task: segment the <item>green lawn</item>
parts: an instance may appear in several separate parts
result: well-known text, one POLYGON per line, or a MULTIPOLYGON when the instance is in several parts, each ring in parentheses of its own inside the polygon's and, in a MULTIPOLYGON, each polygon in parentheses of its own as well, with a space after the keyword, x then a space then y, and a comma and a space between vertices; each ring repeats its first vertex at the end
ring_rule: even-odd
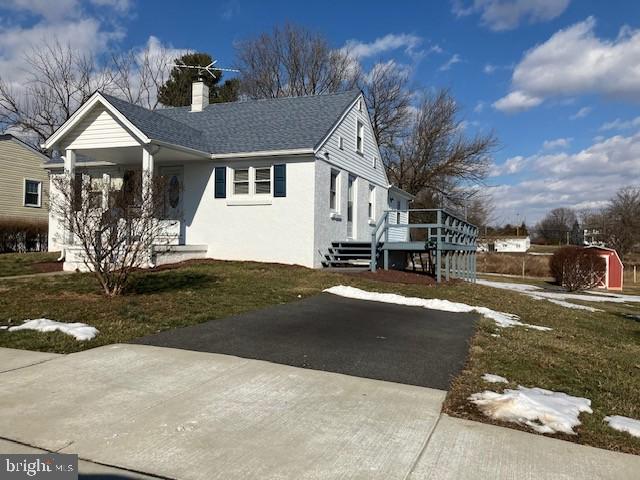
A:
POLYGON ((524 322, 552 327, 552 332, 541 332, 519 328, 499 329, 490 321, 482 318, 472 341, 467 366, 455 380, 446 400, 445 410, 452 415, 484 421, 488 420, 466 401, 469 394, 489 389, 496 391, 505 387, 484 383, 480 378, 483 373, 499 374, 511 380, 510 388, 519 385, 541 387, 591 399, 594 415, 582 415, 583 425, 577 429, 578 435, 566 439, 605 448, 640 454, 640 439, 611 430, 602 422, 603 416, 616 414, 640 419, 640 323, 624 316, 629 313, 640 314, 639 306, 601 305, 607 311, 594 313, 568 309, 542 300, 537 301, 514 292, 461 283, 432 287, 381 282, 348 275, 288 266, 251 263, 210 261, 192 264, 169 270, 138 272, 127 295, 111 299, 104 298, 91 274, 83 274, 0 281, 0 325, 19 324, 25 319, 45 317, 66 322, 84 322, 99 328, 100 334, 91 342, 79 342, 60 333, 14 332, 0 330, 0 346, 66 353, 116 342, 125 342, 136 337, 168 329, 224 317, 242 312, 317 294, 324 288, 338 284, 348 284, 365 289, 428 298, 441 298, 518 314, 524 322), (500 333, 500 338, 491 337, 491 333, 500 333))
POLYGON ((47 252, 41 253, 31 253, 17 254, 13 253, 5 254, 0 254, 0 277, 23 275, 54 270, 61 270, 62 265, 52 265, 60 255, 56 252, 51 253, 47 252))

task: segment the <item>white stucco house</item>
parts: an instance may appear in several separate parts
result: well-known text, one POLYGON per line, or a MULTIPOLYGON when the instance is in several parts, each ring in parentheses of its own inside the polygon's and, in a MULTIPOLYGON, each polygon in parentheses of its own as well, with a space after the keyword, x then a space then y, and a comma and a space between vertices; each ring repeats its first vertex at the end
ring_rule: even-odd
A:
MULTIPOLYGON (((154 264, 165 263, 191 258, 207 258, 285 263, 317 268, 322 266, 327 250, 334 241, 370 241, 372 227, 393 198, 392 209, 407 210, 411 196, 389 184, 362 94, 358 91, 329 95, 244 101, 209 105, 207 87, 201 82, 194 82, 191 106, 151 111, 98 91, 42 145, 46 150, 60 153, 46 165, 52 176, 66 172, 106 180, 115 188, 121 188, 128 176, 138 173, 162 175, 180 185, 178 198, 165 205, 164 217, 177 221, 170 251, 157 250, 154 264)), ((63 250, 66 270, 82 268, 77 247, 65 236, 60 221, 52 214, 50 219, 49 248, 53 251, 63 250)))

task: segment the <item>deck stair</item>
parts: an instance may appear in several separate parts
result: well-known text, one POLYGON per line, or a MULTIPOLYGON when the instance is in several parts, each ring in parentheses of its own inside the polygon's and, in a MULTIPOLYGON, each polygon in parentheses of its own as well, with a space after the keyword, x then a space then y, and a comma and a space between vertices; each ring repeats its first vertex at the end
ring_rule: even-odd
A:
MULTIPOLYGON (((325 267, 342 268, 361 268, 365 270, 370 268, 371 260, 371 242, 357 241, 348 240, 350 241, 334 241, 328 249, 323 262, 325 267)), ((377 256, 379 255, 381 244, 376 251, 377 256)))

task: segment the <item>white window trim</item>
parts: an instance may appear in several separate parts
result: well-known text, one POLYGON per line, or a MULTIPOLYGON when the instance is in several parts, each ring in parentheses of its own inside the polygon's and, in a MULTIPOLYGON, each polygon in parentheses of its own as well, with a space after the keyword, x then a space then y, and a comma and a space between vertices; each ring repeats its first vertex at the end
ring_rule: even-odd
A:
POLYGON ((261 165, 255 166, 245 166, 229 167, 231 171, 231 175, 229 175, 227 188, 230 193, 227 203, 229 205, 241 205, 270 204, 273 197, 274 185, 274 178, 273 165, 261 165), (270 193, 256 193, 256 169, 269 169, 270 175, 270 193), (248 170, 248 194, 235 194, 235 174, 236 170, 248 170))
POLYGON ((331 218, 337 219, 341 219, 341 197, 340 193, 341 189, 341 182, 342 172, 337 169, 333 168, 330 170, 329 197, 329 204, 330 214, 331 218), (331 208, 331 178, 335 172, 336 176, 335 195, 335 208, 331 208))
POLYGON ((23 194, 22 199, 24 207, 33 208, 42 208, 42 181, 28 178, 23 178, 23 194), (26 188, 27 182, 33 182, 38 184, 38 200, 37 204, 30 204, 26 203, 26 188))
POLYGON ((364 124, 362 121, 358 120, 356 122, 355 143, 355 147, 356 153, 360 154, 364 154, 364 124), (359 150, 358 145, 358 140, 360 132, 360 130, 362 131, 361 142, 361 147, 359 150))
POLYGON ((369 195, 367 207, 371 204, 371 211, 369 217, 369 223, 375 222, 376 214, 376 186, 372 184, 369 184, 369 195))
POLYGON ((344 137, 340 135, 339 137, 338 135, 338 145, 340 150, 344 150, 344 137))

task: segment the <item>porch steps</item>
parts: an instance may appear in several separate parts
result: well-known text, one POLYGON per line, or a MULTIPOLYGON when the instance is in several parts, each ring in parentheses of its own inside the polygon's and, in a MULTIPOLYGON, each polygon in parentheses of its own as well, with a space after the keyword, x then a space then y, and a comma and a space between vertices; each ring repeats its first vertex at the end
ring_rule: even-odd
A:
POLYGON ((370 268, 371 256, 371 242, 353 241, 334 241, 328 249, 323 264, 326 268, 344 268, 364 270, 370 268))

